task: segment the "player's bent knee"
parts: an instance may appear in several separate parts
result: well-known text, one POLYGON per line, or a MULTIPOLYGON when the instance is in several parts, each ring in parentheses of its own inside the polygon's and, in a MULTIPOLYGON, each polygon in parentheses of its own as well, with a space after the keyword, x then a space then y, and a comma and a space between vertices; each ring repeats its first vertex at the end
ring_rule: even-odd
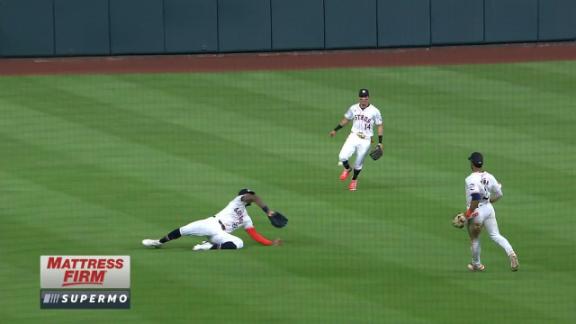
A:
POLYGON ((236 243, 235 245, 233 242, 229 241, 228 242, 224 242, 226 243, 221 244, 220 249, 237 249, 236 243))
POLYGON ((243 248, 243 242, 242 240, 238 238, 237 240, 234 240, 234 244, 235 244, 237 249, 239 249, 243 248))
POLYGON ((243 241, 240 239, 236 239, 238 240, 229 241, 225 242, 220 245, 220 249, 241 249, 243 246, 243 241))

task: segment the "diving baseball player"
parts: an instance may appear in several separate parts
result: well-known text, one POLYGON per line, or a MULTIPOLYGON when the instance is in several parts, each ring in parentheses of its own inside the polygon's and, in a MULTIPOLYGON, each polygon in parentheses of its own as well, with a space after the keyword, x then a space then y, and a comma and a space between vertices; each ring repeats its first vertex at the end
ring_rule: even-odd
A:
POLYGON ((208 240, 194 246, 193 251, 224 249, 239 249, 243 247, 243 240, 230 234, 238 228, 244 228, 247 233, 256 241, 263 245, 272 245, 276 246, 281 244, 281 239, 269 240, 257 232, 250 217, 247 212, 246 207, 251 205, 252 202, 256 203, 267 215, 274 226, 278 227, 282 227, 286 225, 287 219, 281 220, 280 224, 274 223, 278 221, 278 213, 271 210, 264 204, 260 197, 256 195, 254 191, 246 188, 240 190, 235 198, 229 202, 227 206, 215 215, 207 218, 190 223, 174 230, 158 240, 148 239, 143 239, 142 244, 147 247, 157 248, 169 241, 180 238, 182 236, 202 236, 207 238, 208 240))
POLYGON ((353 177, 349 185, 349 191, 357 191, 357 179, 363 167, 363 162, 370 148, 374 125, 377 125, 378 145, 382 149, 383 126, 381 114, 378 108, 369 103, 369 91, 366 89, 360 89, 358 94, 359 98, 359 102, 351 106, 345 114, 343 119, 340 122, 329 134, 333 138, 337 131, 342 128, 350 121, 352 121, 351 132, 343 145, 339 154, 339 160, 342 164, 344 168, 339 177, 341 181, 345 181, 351 171, 351 168, 348 159, 356 152, 353 177))
POLYGON ((508 240, 500 234, 493 205, 497 201, 503 196, 501 185, 493 175, 483 170, 483 158, 482 154, 478 152, 473 152, 468 159, 471 164, 472 173, 465 180, 465 185, 467 208, 465 215, 467 219, 467 228, 471 241, 472 261, 468 266, 469 271, 485 271, 485 266, 481 263, 480 256, 481 250, 479 236, 483 226, 485 227, 491 239, 504 249, 509 258, 511 270, 517 272, 519 265, 517 256, 508 240))

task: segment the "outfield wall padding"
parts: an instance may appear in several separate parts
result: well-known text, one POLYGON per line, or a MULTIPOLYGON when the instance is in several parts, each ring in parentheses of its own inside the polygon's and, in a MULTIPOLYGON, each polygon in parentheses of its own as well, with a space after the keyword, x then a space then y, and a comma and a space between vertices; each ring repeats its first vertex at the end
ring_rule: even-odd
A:
POLYGON ((43 0, 0 0, 0 55, 5 56, 54 56, 54 2, 43 0))
POLYGON ((55 55, 106 55, 110 53, 109 13, 109 0, 54 0, 55 35, 54 50, 55 55))
POLYGON ((538 11, 539 12, 538 37, 539 41, 564 40, 568 39, 572 40, 576 40, 576 0, 540 0, 538 11))
POLYGON ((165 52, 164 28, 164 21, 163 16, 164 4, 164 0, 110 0, 110 24, 111 46, 111 54, 157 54, 165 52))
POLYGON ((324 0, 271 0, 272 43, 273 50, 316 49, 324 49, 325 45, 324 32, 324 0))
POLYGON ((270 0, 218 0, 218 22, 219 44, 219 52, 268 51, 272 50, 271 29, 271 17, 270 0))
POLYGON ((218 6, 216 1, 204 0, 164 0, 164 7, 165 53, 187 53, 218 52, 218 6))
POLYGON ((431 30, 430 27, 430 0, 406 0, 402 1, 392 0, 379 0, 377 3, 378 10, 377 14, 378 30, 378 47, 385 47, 414 46, 426 46, 430 45, 431 30))
POLYGON ((0 0, 0 57, 31 57, 146 54, 255 52, 277 51, 436 46, 447 45, 576 40, 576 0, 18 0, 17 0, 0 0))
POLYGON ((325 35, 326 39, 325 44, 325 49, 360 48, 372 48, 377 47, 377 9, 375 0, 325 0, 325 35))
POLYGON ((538 40, 538 0, 485 0, 485 42, 512 42, 525 41, 529 42, 538 40))
POLYGON ((431 45, 438 45, 467 44, 476 43, 484 43, 484 0, 435 0, 431 2, 431 45))

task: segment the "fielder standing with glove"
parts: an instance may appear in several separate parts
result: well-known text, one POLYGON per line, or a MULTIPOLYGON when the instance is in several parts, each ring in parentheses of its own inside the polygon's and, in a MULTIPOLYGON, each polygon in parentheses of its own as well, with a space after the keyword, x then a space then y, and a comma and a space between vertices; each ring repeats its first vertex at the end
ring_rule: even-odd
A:
POLYGON ((265 212, 273 226, 280 228, 286 226, 288 219, 278 212, 270 210, 263 202, 252 190, 245 188, 239 191, 237 195, 225 208, 215 215, 202 220, 195 221, 172 231, 165 236, 158 240, 148 239, 143 240, 142 244, 147 247, 154 248, 160 247, 167 242, 185 236, 202 236, 207 238, 208 240, 194 246, 193 251, 224 249, 239 249, 243 247, 243 243, 242 239, 230 234, 235 230, 241 227, 256 241, 263 245, 270 246, 276 246, 281 244, 281 239, 269 240, 257 232, 250 217, 247 212, 246 207, 251 205, 254 202, 265 212))
MULTIPOLYGON (((483 226, 485 227, 491 239, 501 247, 505 251, 509 258, 511 270, 517 272, 519 265, 517 256, 508 240, 500 234, 497 223, 495 210, 492 204, 499 200, 503 195, 500 184, 493 175, 483 170, 483 158, 482 154, 478 152, 473 152, 468 159, 470 161, 472 173, 465 180, 465 185, 467 204, 467 209, 464 215, 466 220, 468 232, 471 240, 472 261, 468 266, 469 271, 485 271, 485 266, 481 263, 480 256, 481 249, 479 237, 483 226)), ((454 225, 460 228, 459 223, 455 218, 454 225)), ((462 218, 458 214, 456 218, 462 218)))
POLYGON ((343 119, 340 122, 329 134, 333 138, 337 131, 342 128, 351 120, 352 124, 351 132, 347 138, 339 154, 339 160, 342 164, 344 169, 340 175, 340 180, 344 182, 352 170, 348 160, 356 152, 356 157, 352 179, 349 185, 349 191, 357 191, 357 179, 363 167, 363 162, 370 148, 372 140, 374 124, 377 126, 378 142, 375 150, 370 155, 375 161, 381 157, 383 148, 382 142, 383 134, 383 126, 381 114, 378 108, 370 104, 369 99, 369 91, 366 89, 359 89, 359 102, 351 106, 345 114, 343 119))

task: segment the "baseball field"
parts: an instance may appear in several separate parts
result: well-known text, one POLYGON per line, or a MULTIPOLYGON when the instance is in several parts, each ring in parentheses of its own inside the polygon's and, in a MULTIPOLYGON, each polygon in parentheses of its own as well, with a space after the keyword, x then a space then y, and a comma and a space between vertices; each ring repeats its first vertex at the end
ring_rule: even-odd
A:
POLYGON ((576 149, 576 60, 524 63, 182 73, 0 76, 0 323, 465 323, 576 323, 576 239, 573 219, 576 149), (41 255, 130 255, 132 301, 130 310, 41 310, 39 306, 39 260, 41 255), (154 251, 140 246, 143 238, 157 238, 182 225, 217 213, 243 186, 255 190, 271 208, 283 212, 291 221, 284 230, 272 227, 261 210, 253 206, 248 209, 259 232, 269 238, 282 238, 283 246, 262 247, 242 231, 234 232, 246 242, 243 250, 194 252, 190 249, 202 238, 182 238, 154 251), (474 150, 484 153, 486 168, 503 183, 504 198, 495 205, 500 228, 519 255, 520 271, 511 273, 506 254, 483 233, 482 260, 488 269, 483 273, 468 273, 469 243, 465 231, 450 227, 451 216, 464 208, 464 179, 470 172, 467 156, 474 150), (381 110, 384 120, 384 157, 378 161, 366 160, 356 192, 347 191, 347 182, 338 181, 337 156, 349 126, 332 139, 328 135, 350 105, 356 102, 358 88, 370 88, 371 102, 381 110))

